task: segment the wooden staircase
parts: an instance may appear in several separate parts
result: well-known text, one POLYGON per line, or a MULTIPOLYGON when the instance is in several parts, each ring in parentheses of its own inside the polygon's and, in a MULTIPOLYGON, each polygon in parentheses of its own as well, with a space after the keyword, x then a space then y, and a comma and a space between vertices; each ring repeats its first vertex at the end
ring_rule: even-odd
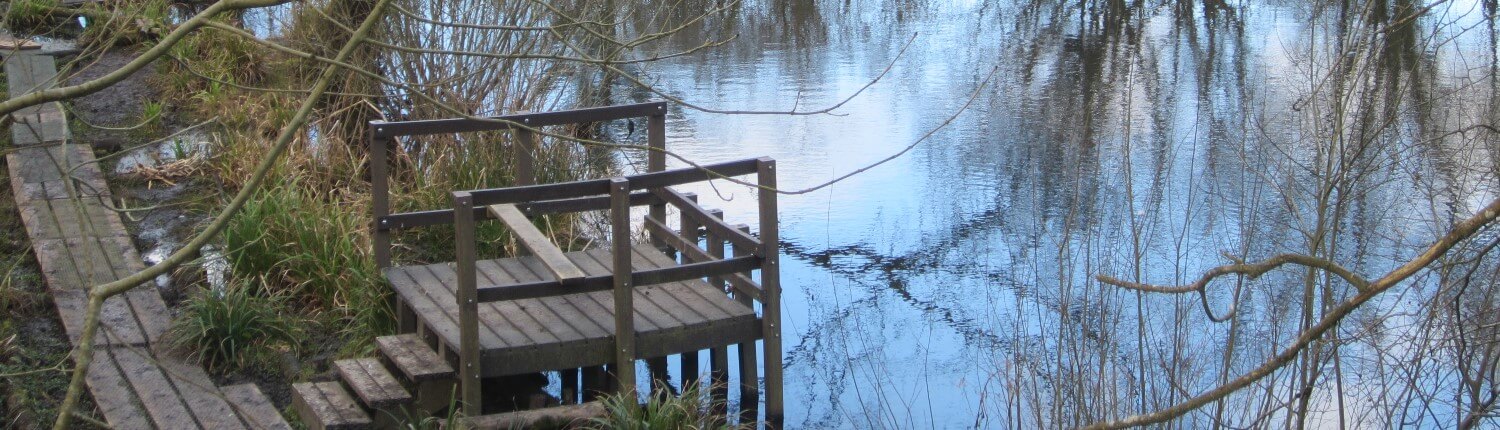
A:
POLYGON ((339 381, 298 383, 293 385, 293 405, 308 429, 383 429, 398 428, 406 421, 443 410, 451 405, 455 376, 454 368, 415 333, 376 338, 381 354, 377 357, 371 357, 341 360, 334 363, 339 381))

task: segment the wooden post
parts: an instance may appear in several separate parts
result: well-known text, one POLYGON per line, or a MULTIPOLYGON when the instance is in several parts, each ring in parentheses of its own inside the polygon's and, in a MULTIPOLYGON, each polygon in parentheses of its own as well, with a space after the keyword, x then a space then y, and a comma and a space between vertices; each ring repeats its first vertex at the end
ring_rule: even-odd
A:
POLYGON ((569 368, 559 371, 561 388, 560 397, 561 403, 565 405, 577 403, 579 390, 579 368, 569 368))
MULTIPOLYGON (((682 375, 682 386, 684 392, 700 389, 699 352, 696 350, 683 352, 680 356, 680 367, 682 375)), ((695 219, 685 212, 680 215, 680 234, 690 245, 699 243, 699 226, 695 219)), ((693 262, 683 253, 682 259, 684 264, 693 262)), ((701 395, 701 391, 696 391, 701 395)))
MULTIPOLYGON (((381 218, 390 214, 389 200, 390 196, 389 185, 389 154, 392 141, 387 138, 376 137, 384 123, 372 120, 368 134, 370 138, 370 173, 372 189, 372 208, 374 223, 381 223, 381 218)), ((372 233, 373 251, 377 267, 386 268, 391 266, 391 243, 389 231, 385 225, 372 224, 372 233)))
POLYGON ((581 381, 582 389, 581 397, 583 402, 587 402, 595 400, 600 392, 606 391, 607 387, 605 371, 603 366, 589 366, 582 369, 581 381))
MULTIPOLYGON (((728 362, 728 347, 720 346, 710 349, 710 396, 713 414, 723 416, 726 412, 729 379, 728 362)), ((706 250, 711 257, 721 260, 725 255, 725 239, 711 232, 706 232, 706 250)), ((720 277, 711 277, 708 282, 720 291, 725 291, 725 283, 720 277)), ((722 219, 724 213, 720 210, 711 210, 710 214, 722 219)))
POLYGON ((635 392, 635 369, 634 365, 635 345, 635 334, 633 326, 633 295, 631 255, 632 251, 630 223, 630 187, 629 180, 624 178, 613 178, 610 187, 613 264, 613 289, 615 318, 616 364, 615 375, 622 395, 633 396, 635 392))
MULTIPOLYGON (((659 172, 665 170, 665 104, 658 106, 659 111, 648 118, 648 143, 647 164, 648 172, 659 172)), ((649 215, 659 221, 666 222, 666 205, 662 203, 650 204, 649 215)), ((662 248, 666 245, 658 239, 652 237, 652 244, 658 248, 662 248)))
POLYGON ((650 387, 654 390, 660 390, 663 392, 669 392, 669 382, 670 378, 668 366, 668 358, 664 356, 662 357, 655 357, 647 359, 647 366, 651 380, 650 387))
POLYGON ((758 190, 761 255, 763 259, 761 270, 762 297, 763 353, 764 358, 766 419, 767 425, 773 428, 782 428, 784 419, 782 347, 780 311, 779 246, 778 213, 776 187, 775 161, 769 158, 760 158, 757 164, 758 183, 762 188, 758 190))
MULTIPOLYGON (((389 226, 383 224, 382 218, 390 214, 390 200, 389 173, 393 139, 377 136, 383 131, 384 121, 371 121, 369 125, 370 147, 369 171, 372 188, 372 250, 377 268, 387 268, 392 266, 392 249, 389 226)), ((417 317, 403 302, 399 295, 391 294, 388 305, 392 310, 396 318, 398 333, 409 333, 417 330, 417 317)))
MULTIPOLYGON (((754 340, 737 344, 740 390, 740 423, 746 424, 756 421, 759 401, 759 381, 757 365, 757 355, 754 340)), ((752 309, 754 308, 753 299, 748 295, 740 293, 736 289, 734 296, 736 300, 752 309)), ((738 257, 754 252, 735 246, 733 252, 734 256, 738 257)))
POLYGON ((531 131, 526 129, 516 128, 513 133, 513 152, 516 164, 515 169, 514 185, 522 186, 535 184, 537 180, 535 169, 535 153, 537 145, 535 134, 531 131))
POLYGON ((460 346, 459 356, 461 397, 463 404, 463 412, 466 416, 475 417, 482 414, 480 382, 481 372, 479 358, 475 253, 476 253, 474 208, 472 195, 465 191, 453 192, 455 233, 455 272, 457 283, 456 299, 459 310, 460 346))

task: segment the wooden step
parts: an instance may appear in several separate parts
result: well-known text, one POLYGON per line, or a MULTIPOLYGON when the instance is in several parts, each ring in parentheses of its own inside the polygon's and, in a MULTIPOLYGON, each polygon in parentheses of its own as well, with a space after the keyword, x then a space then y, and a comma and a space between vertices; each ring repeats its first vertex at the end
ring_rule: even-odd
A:
POLYGON ((293 406, 309 429, 316 430, 350 430, 371 428, 372 422, 370 417, 338 382, 293 383, 293 406))
POLYGON ((386 409, 409 403, 413 400, 411 396, 377 358, 368 357, 335 361, 334 366, 347 386, 351 388, 363 403, 367 406, 374 409, 386 409))
POLYGON ((443 359, 415 334, 403 334, 399 335, 378 337, 376 341, 382 353, 402 374, 408 381, 418 383, 427 381, 454 378, 455 371, 449 363, 443 359))
POLYGON ((241 384, 221 387, 220 390, 231 406, 249 428, 261 430, 291 430, 291 426, 283 418, 275 407, 254 383, 241 384))

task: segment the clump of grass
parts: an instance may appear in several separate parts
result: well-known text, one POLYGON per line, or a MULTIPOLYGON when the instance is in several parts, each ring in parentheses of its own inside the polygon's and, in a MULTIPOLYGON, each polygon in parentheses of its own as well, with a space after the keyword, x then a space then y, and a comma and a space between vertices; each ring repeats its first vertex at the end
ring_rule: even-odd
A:
POLYGON ((390 331, 392 319, 385 300, 389 292, 380 278, 369 250, 365 202, 340 202, 331 196, 319 195, 293 180, 258 192, 225 228, 225 254, 235 279, 265 279, 256 285, 259 294, 291 297, 312 314, 333 309, 336 317, 350 320, 342 326, 351 339, 371 339, 374 335, 390 331))
POLYGON ((88 2, 74 9, 67 10, 69 14, 75 14, 84 17, 88 23, 78 35, 78 40, 81 45, 104 48, 135 45, 149 41, 168 31, 172 12, 171 2, 164 0, 140 0, 125 2, 88 2))
POLYGON ((36 29, 53 21, 53 11, 58 10, 60 5, 60 0, 12 0, 4 16, 4 21, 8 28, 15 29, 36 29))
POLYGON ((285 308, 283 301, 275 296, 261 296, 253 293, 246 283, 234 283, 221 290, 204 292, 190 299, 182 309, 182 315, 175 320, 168 334, 169 345, 187 354, 211 369, 242 368, 261 362, 273 351, 278 348, 295 346, 298 330, 296 320, 281 313, 285 308))
POLYGON ((653 391, 644 405, 638 404, 634 395, 611 394, 603 398, 602 403, 606 411, 606 416, 592 421, 585 427, 595 429, 658 430, 706 429, 725 430, 734 430, 755 428, 752 424, 730 425, 723 416, 712 413, 717 404, 704 401, 700 391, 695 387, 690 387, 679 396, 660 390, 653 391))

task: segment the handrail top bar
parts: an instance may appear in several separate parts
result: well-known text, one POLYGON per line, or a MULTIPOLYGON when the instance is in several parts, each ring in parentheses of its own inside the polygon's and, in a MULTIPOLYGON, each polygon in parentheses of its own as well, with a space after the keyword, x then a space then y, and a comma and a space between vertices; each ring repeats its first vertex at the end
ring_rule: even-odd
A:
POLYGON ((514 124, 522 124, 529 127, 537 127, 567 124, 583 123, 665 115, 668 103, 662 100, 642 103, 586 108, 546 112, 509 114, 481 119, 459 118, 389 122, 378 120, 368 122, 375 139, 388 139, 392 137, 437 134, 504 130, 514 128, 514 124))
MULTIPOLYGON (((521 203, 540 200, 554 200, 608 194, 611 182, 617 178, 601 179, 550 184, 462 191, 472 195, 475 206, 509 203, 521 203)), ((715 179, 707 172, 712 172, 717 175, 731 177, 756 173, 760 159, 746 159, 734 161, 708 164, 699 166, 622 177, 629 181, 629 190, 637 190, 666 187, 715 179)), ((455 191, 456 196, 461 191, 455 191)))

